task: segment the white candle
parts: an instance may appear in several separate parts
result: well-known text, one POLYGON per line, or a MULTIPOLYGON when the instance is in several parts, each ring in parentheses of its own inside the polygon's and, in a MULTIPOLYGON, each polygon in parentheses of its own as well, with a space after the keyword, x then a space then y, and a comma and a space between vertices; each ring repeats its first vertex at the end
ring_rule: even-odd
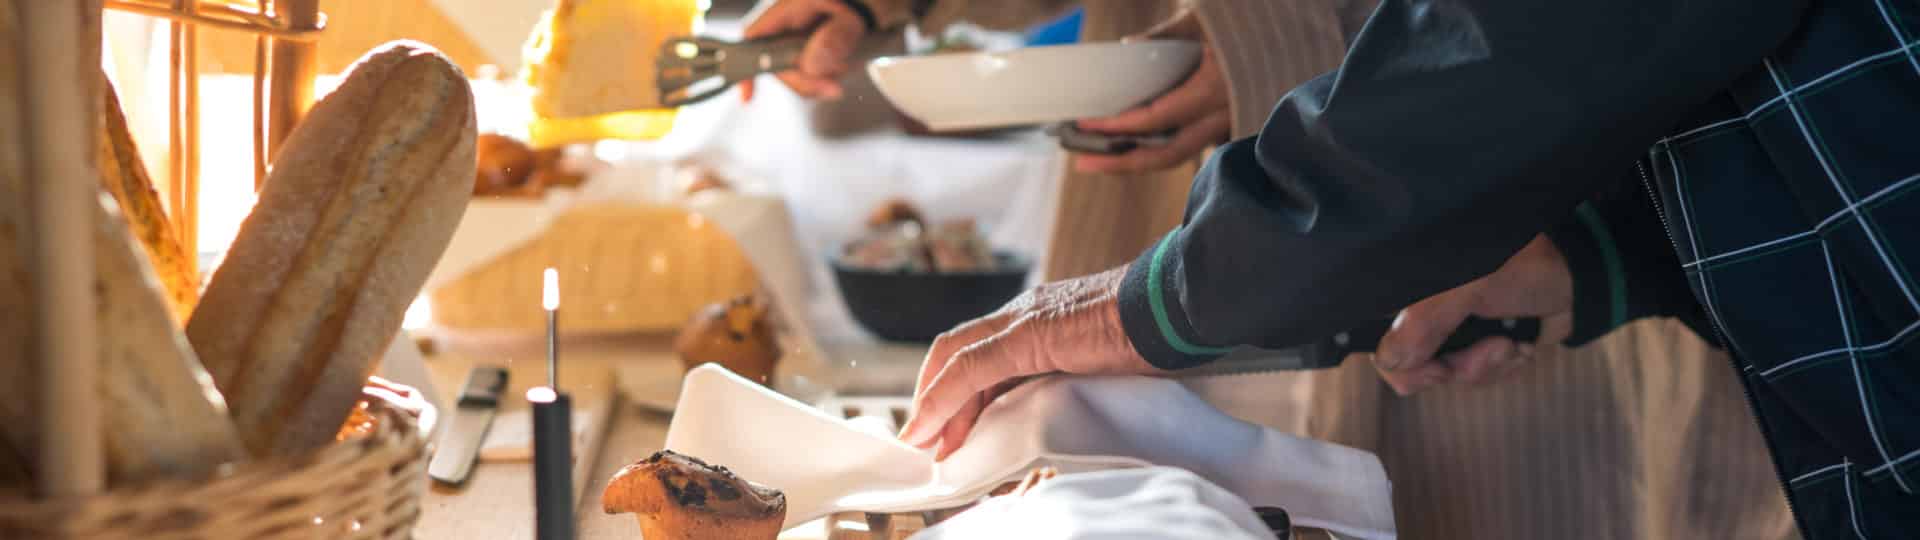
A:
POLYGON ((543 275, 543 308, 548 311, 553 311, 557 310, 559 303, 558 281, 557 270, 553 268, 545 268, 543 275))

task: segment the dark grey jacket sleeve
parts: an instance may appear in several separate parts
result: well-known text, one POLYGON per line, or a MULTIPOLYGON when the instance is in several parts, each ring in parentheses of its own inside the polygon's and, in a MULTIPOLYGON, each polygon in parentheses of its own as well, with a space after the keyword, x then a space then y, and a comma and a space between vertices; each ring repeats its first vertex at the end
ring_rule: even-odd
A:
POLYGON ((1203 363, 1238 345, 1281 347, 1306 343, 1361 322, 1386 317, 1403 306, 1490 272, 1538 232, 1573 215, 1574 207, 1609 181, 1686 109, 1702 102, 1781 43, 1796 25, 1803 0, 1735 0, 1568 2, 1527 0, 1387 1, 1366 24, 1340 68, 1295 88, 1276 106, 1259 135, 1220 147, 1199 173, 1189 197, 1185 223, 1133 262, 1121 292, 1121 319, 1136 350, 1160 368, 1179 368, 1203 363))

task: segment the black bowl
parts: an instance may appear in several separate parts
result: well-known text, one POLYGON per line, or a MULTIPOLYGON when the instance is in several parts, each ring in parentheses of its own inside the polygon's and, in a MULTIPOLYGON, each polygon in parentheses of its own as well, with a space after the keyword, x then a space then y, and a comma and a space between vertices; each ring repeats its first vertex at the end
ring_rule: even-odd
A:
POLYGON ((993 271, 954 273, 920 273, 872 270, 845 265, 836 259, 829 262, 842 295, 854 319, 870 332, 885 340, 924 343, 962 323, 995 311, 1024 290, 1030 265, 1025 259, 1006 253, 996 253, 997 265, 993 271))

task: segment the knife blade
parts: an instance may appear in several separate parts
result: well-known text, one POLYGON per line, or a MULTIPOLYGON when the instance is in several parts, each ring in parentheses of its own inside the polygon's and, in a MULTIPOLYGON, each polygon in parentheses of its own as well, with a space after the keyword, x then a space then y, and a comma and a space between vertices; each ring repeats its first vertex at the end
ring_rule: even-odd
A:
POLYGON ((508 371, 502 367, 480 366, 471 371, 456 405, 456 410, 438 449, 429 464, 428 472, 430 477, 443 484, 457 486, 465 482, 475 462, 478 452, 496 413, 508 379, 508 371))
MULTIPOLYGON (((1179 371, 1174 374, 1180 377, 1252 373, 1289 370, 1306 370, 1336 367, 1351 353, 1376 350, 1383 335, 1392 327, 1392 318, 1370 322, 1308 344, 1278 349, 1267 349, 1249 346, 1238 347, 1219 359, 1204 365, 1179 371)), ((1470 317, 1443 342, 1438 353, 1443 354, 1463 349, 1487 337, 1503 336, 1518 342, 1533 342, 1540 336, 1541 324, 1537 317, 1497 319, 1470 317)))

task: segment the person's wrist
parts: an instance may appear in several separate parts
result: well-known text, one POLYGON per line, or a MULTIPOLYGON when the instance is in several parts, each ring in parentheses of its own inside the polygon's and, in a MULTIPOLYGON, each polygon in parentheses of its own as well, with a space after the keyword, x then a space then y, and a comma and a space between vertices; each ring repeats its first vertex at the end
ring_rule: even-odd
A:
POLYGON ((1620 272, 1618 255, 1607 226, 1588 210, 1576 210, 1576 218, 1549 228, 1543 232, 1565 266, 1567 308, 1571 315, 1571 328, 1562 345, 1579 346, 1597 339, 1625 322, 1624 274, 1620 272))
POLYGON ((1112 349, 1104 352, 1121 357, 1136 358, 1145 363, 1145 359, 1134 346, 1127 332, 1123 318, 1121 297, 1123 284, 1132 264, 1128 263, 1106 272, 1107 280, 1105 293, 1102 297, 1102 304, 1100 308, 1102 338, 1102 342, 1110 345, 1112 349))

